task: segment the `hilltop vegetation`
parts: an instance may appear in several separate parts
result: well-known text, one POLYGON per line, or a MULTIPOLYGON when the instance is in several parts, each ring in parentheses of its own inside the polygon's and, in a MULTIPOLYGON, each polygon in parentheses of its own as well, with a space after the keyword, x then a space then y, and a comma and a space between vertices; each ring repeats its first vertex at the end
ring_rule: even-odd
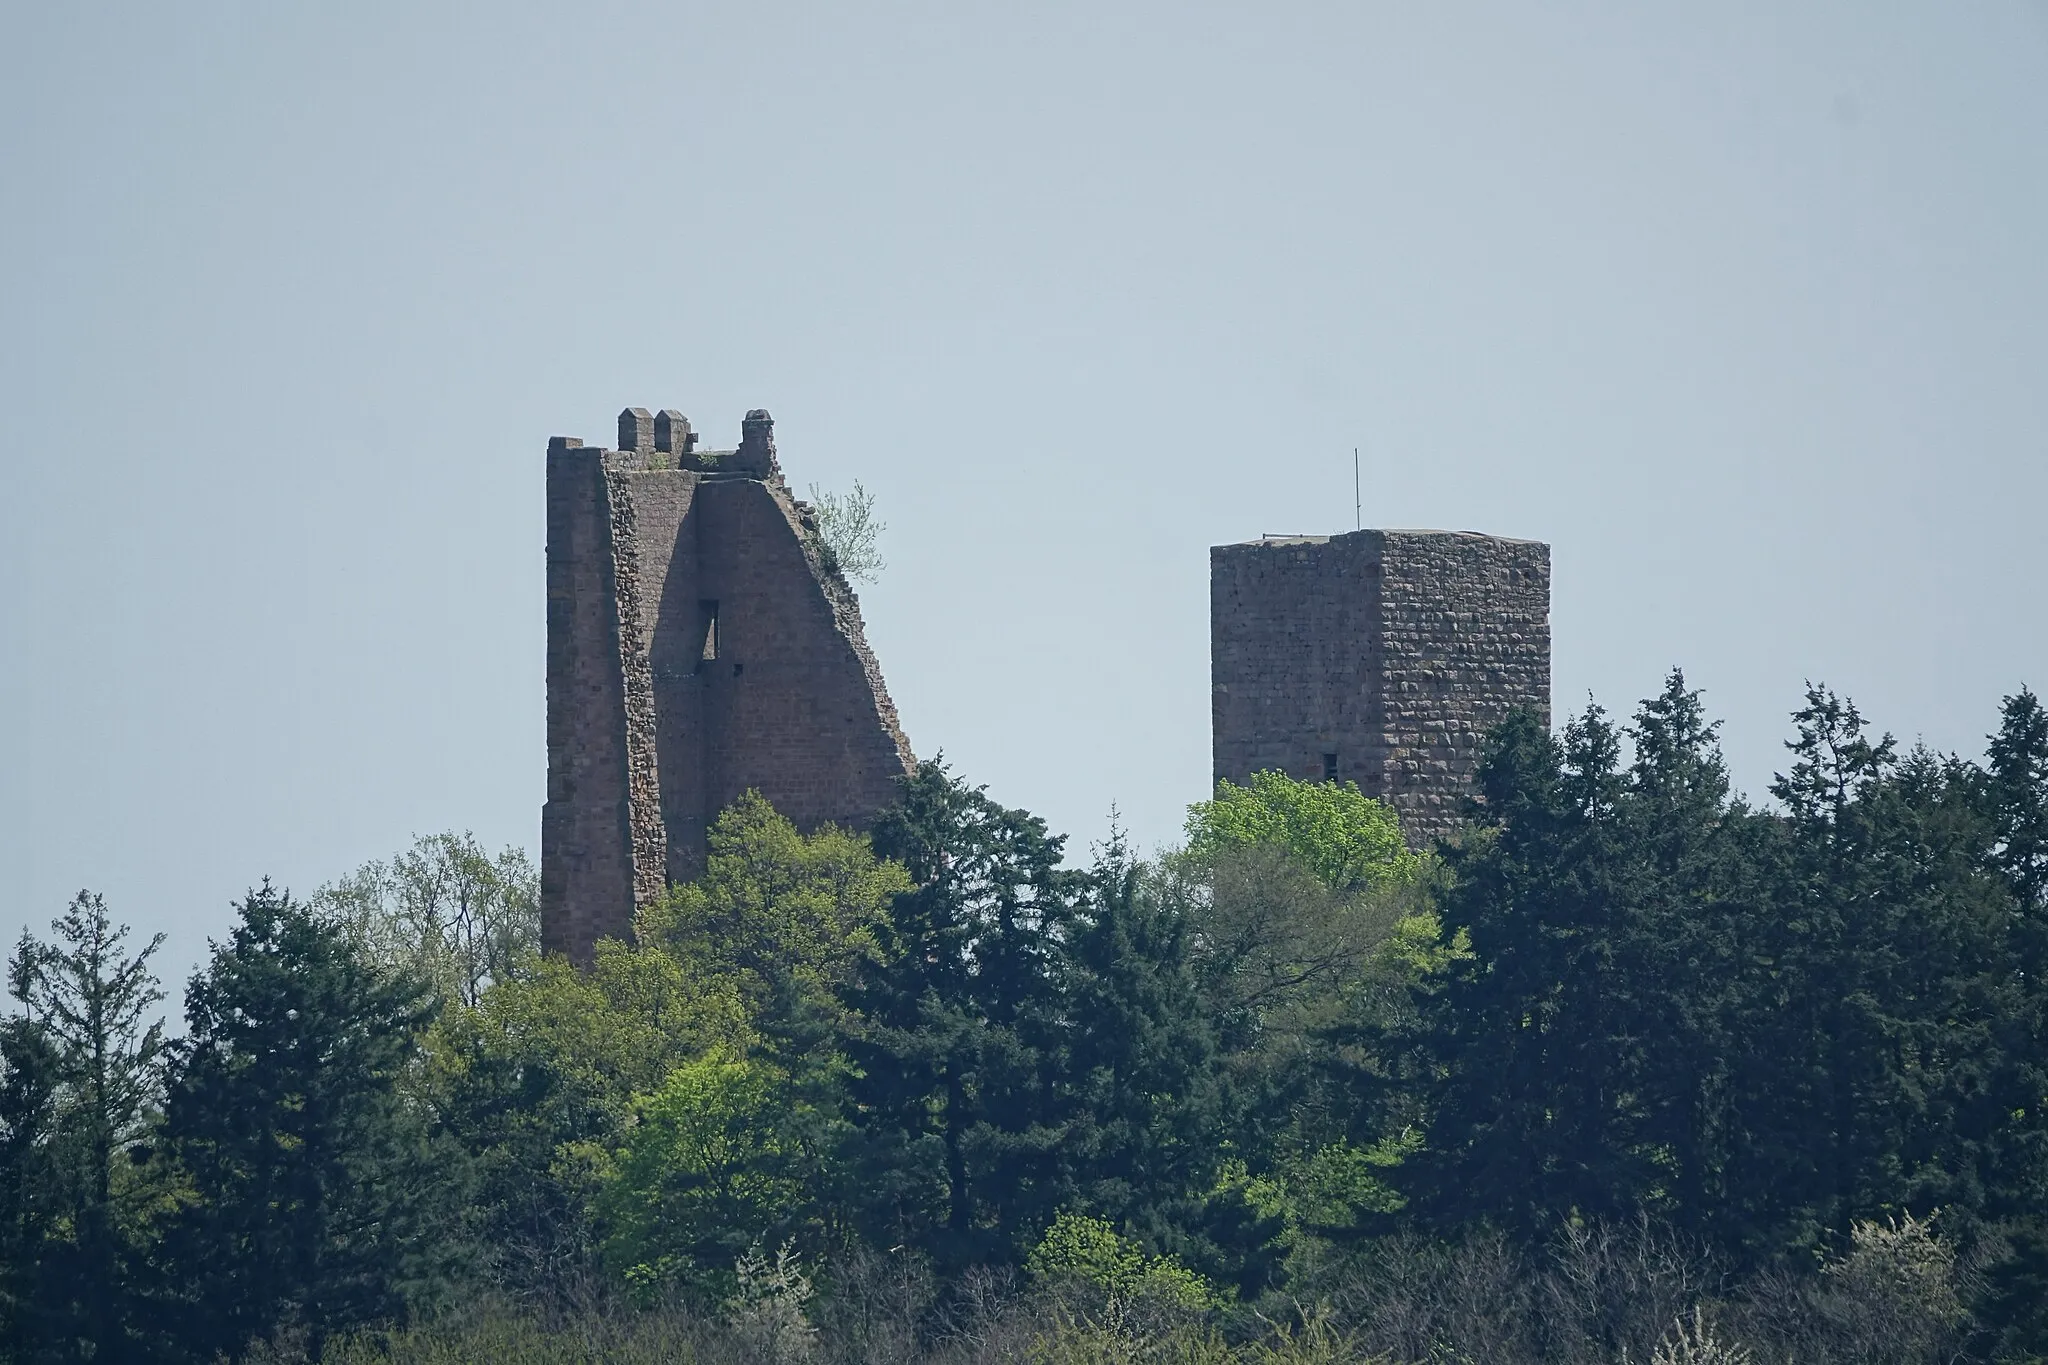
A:
POLYGON ((12 1360, 658 1361, 1648 1361, 1670 1365, 2043 1359, 2048 1344, 2048 716, 2029 691, 2007 698, 1983 763, 1898 747, 1825 688, 1809 691, 1769 808, 1733 795, 1699 696, 1676 674, 1623 725, 1591 706, 1557 734, 1518 714, 1491 734, 1469 827, 1427 855, 1406 849, 1390 811, 1351 788, 1265 774, 1192 807, 1185 847, 1142 858, 1114 831, 1081 867, 1043 822, 927 762, 869 838, 829 828, 807 836, 751 795, 716 822, 703 879, 674 889, 584 973, 539 956, 533 868, 441 835, 303 900, 264 883, 185 991, 183 1036, 157 1028, 150 957, 84 892, 43 941, 25 934, 10 966, 19 1011, 0 1025, 0 1346, 12 1360))

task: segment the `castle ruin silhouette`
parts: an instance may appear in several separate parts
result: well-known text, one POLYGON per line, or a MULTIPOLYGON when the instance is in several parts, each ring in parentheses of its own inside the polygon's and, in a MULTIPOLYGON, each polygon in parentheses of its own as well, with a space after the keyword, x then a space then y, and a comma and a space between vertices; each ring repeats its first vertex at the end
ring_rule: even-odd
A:
MULTIPOLYGON (((575 438, 555 437, 547 451, 547 798, 542 817, 542 948, 587 966, 601 938, 629 938, 635 912, 703 870, 708 822, 750 788, 806 831, 827 823, 867 829, 916 762, 865 636, 856 595, 823 550, 811 509, 790 494, 779 465, 769 413, 749 411, 736 449, 705 451, 682 413, 630 408, 619 414, 617 449, 586 448, 575 438)), ((1334 536, 1270 537, 1211 549, 1213 777, 1243 783, 1264 768, 1311 780, 1351 781, 1394 807, 1410 842, 1422 847, 1457 828, 1485 730, 1521 705, 1550 717, 1549 548, 1541 543, 1462 532, 1369 530, 1334 536)))

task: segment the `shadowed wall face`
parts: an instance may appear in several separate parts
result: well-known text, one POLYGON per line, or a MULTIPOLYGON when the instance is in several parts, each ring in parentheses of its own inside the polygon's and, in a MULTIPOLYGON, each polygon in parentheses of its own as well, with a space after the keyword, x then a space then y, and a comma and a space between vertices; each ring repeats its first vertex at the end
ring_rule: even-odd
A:
POLYGON ((914 762, 863 631, 857 600, 842 576, 823 567, 807 507, 791 498, 779 471, 768 413, 750 412, 737 450, 701 451, 681 414, 630 409, 621 415, 619 450, 598 452, 558 437, 548 456, 548 800, 542 820, 543 947, 587 965, 599 938, 628 936, 634 911, 702 871, 707 825, 730 802, 754 788, 801 828, 867 826, 914 762))
POLYGON ((1483 732, 1518 706, 1534 707, 1548 724, 1550 691, 1549 550, 1542 543, 1466 533, 1368 530, 1337 536, 1276 538, 1211 548, 1213 776, 1242 784, 1257 770, 1278 770, 1300 779, 1349 781, 1393 805, 1410 842, 1421 847, 1456 828, 1462 799, 1471 792, 1483 732))

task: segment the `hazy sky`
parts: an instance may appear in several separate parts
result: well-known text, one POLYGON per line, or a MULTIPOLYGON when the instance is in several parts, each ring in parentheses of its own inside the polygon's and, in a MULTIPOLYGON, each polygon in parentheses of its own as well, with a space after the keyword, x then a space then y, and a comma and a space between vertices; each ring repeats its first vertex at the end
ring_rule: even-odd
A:
POLYGON ((1268 533, 1349 529, 1354 445, 1363 451, 1365 524, 1480 529, 1553 543, 1556 703, 1628 709, 1675 663, 1708 692, 1740 786, 1761 796, 1807 677, 1831 682, 1902 738, 1977 755, 2003 693, 2048 682, 2048 471, 2048 9, 2039 4, 1386 5, 1018 4, 439 5, 5 5, 0 20, 0 406, 9 424, 0 507, 0 934, 45 924, 80 885, 105 891, 118 916, 173 935, 163 963, 176 982, 263 874, 303 890, 443 827, 536 849, 543 788, 543 449, 554 433, 607 443, 622 405, 677 406, 721 446, 750 406, 770 407, 792 484, 864 482, 879 498, 889 570, 863 597, 870 634, 913 743, 1088 844, 1114 804, 1143 844, 1170 839, 1208 779, 1207 546, 1268 533))

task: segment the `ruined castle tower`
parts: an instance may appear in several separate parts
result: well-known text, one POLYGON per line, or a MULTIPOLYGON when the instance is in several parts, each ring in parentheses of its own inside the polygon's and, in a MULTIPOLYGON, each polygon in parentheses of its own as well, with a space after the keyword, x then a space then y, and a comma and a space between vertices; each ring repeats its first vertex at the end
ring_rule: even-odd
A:
POLYGON ((1366 530, 1327 537, 1275 537, 1211 548, 1213 776, 1242 784, 1257 770, 1278 770, 1302 779, 1351 781, 1394 806, 1410 844, 1423 847, 1457 827, 1462 799, 1471 791, 1482 734, 1516 706, 1534 707, 1548 724, 1550 707, 1549 546, 1461 531, 1366 530))
POLYGON ((821 558, 814 521, 782 481, 767 411, 748 412, 737 450, 703 451, 682 413, 631 408, 619 415, 618 450, 585 448, 579 439, 555 437, 547 453, 547 801, 543 811, 541 889, 544 948, 587 966, 599 938, 627 936, 635 910, 702 869, 707 823, 751 787, 804 830, 828 823, 865 828, 915 762, 864 635, 856 597, 842 576, 821 558))

